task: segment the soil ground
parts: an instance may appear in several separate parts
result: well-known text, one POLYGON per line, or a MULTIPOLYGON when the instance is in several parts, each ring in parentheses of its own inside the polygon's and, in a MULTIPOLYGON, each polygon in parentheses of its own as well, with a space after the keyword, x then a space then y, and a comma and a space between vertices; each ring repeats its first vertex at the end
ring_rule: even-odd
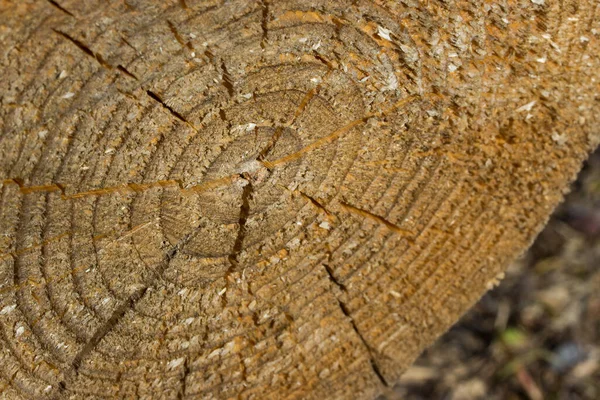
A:
POLYGON ((591 156, 564 202, 556 211, 529 251, 508 270, 505 278, 498 287, 491 291, 409 369, 392 393, 387 394, 386 399, 437 399, 452 400, 541 399, 600 400, 600 150, 591 156))

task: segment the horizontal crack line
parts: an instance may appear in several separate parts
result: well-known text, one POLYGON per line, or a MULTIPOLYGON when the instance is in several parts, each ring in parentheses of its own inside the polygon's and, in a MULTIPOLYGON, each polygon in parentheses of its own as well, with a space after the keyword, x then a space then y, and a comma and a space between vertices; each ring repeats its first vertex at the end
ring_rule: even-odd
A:
MULTIPOLYGON (((91 266, 87 264, 82 264, 72 269, 67 273, 60 275, 55 275, 42 281, 35 281, 30 278, 18 284, 0 288, 0 294, 5 294, 11 292, 15 292, 29 286, 38 287, 60 281, 72 274, 82 272, 91 266)), ((97 242, 104 239, 113 238, 110 242, 98 250, 99 254, 105 251, 111 246, 117 244, 126 238, 131 236, 136 233, 141 231, 158 222, 157 218, 150 221, 143 223, 123 232, 118 233, 114 231, 96 235, 91 238, 91 242, 97 242)), ((0 254, 0 262, 11 257, 16 257, 41 247, 61 240, 74 234, 74 231, 68 231, 41 242, 12 252, 0 254)), ((87 256, 80 260, 79 263, 92 256, 87 256)))
MULTIPOLYGON (((155 188, 176 188, 184 195, 195 194, 229 185, 243 178, 238 174, 233 174, 188 187, 178 180, 160 180, 149 183, 128 183, 83 191, 67 195, 68 186, 57 183, 53 183, 45 185, 35 185, 27 186, 23 184, 23 180, 18 178, 5 179, 2 183, 4 185, 15 184, 19 186, 19 191, 23 194, 60 192, 62 200, 74 200, 94 196, 117 194, 125 195, 143 192, 155 188)), ((268 169, 276 168, 299 159, 308 153, 335 141, 355 127, 365 123, 371 118, 383 116, 394 110, 405 106, 422 97, 415 95, 403 99, 385 110, 369 114, 363 118, 355 120, 336 130, 330 134, 317 140, 296 152, 273 161, 259 160, 268 169)), ((160 97, 151 91, 147 91, 148 95, 167 109, 180 119, 186 122, 184 118, 165 104, 160 97)))
POLYGON ((15 184, 19 186, 19 192, 23 194, 61 192, 61 200, 73 200, 96 196, 101 196, 113 194, 129 195, 141 193, 156 188, 176 188, 181 194, 186 195, 208 191, 219 187, 226 186, 238 180, 243 179, 237 174, 227 176, 195 185, 186 188, 182 182, 178 180, 162 180, 149 183, 130 183, 89 190, 66 195, 67 187, 60 184, 56 184, 33 186, 24 186, 20 179, 9 179, 2 181, 3 185, 15 184))

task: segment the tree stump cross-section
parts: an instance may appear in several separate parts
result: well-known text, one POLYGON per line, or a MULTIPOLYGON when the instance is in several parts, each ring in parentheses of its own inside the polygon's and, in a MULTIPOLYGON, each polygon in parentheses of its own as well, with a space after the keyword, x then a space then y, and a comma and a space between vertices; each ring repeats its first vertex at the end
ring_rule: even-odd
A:
POLYGON ((405 368, 501 277, 503 269, 532 242, 586 157, 599 142, 600 6, 593 0, 446 1, 322 0, 107 0, 0 1, 0 399, 203 398, 270 399, 373 398, 395 383, 405 368))

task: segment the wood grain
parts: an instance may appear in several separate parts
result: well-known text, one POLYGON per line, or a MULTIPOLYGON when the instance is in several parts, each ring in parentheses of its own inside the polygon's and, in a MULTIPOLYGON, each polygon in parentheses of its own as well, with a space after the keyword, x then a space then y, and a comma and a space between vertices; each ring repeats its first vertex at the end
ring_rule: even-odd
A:
POLYGON ((81 1, 71 0, 0 2, 0 397, 8 399, 201 398, 273 399, 374 398, 394 383, 415 357, 476 301, 540 230, 590 150, 599 142, 600 18, 596 1, 542 0, 393 2, 380 0, 81 1))

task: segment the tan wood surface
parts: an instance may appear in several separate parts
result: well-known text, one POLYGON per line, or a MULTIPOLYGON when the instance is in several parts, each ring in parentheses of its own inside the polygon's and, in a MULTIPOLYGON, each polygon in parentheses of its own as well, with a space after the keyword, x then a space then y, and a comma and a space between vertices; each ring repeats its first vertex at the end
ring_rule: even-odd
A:
POLYGON ((600 6, 595 0, 405 1, 262 0, 200 1, 0 0, 0 399, 205 398, 264 399, 372 399, 397 380, 402 371, 489 288, 496 284, 506 266, 528 246, 599 139, 600 6))

